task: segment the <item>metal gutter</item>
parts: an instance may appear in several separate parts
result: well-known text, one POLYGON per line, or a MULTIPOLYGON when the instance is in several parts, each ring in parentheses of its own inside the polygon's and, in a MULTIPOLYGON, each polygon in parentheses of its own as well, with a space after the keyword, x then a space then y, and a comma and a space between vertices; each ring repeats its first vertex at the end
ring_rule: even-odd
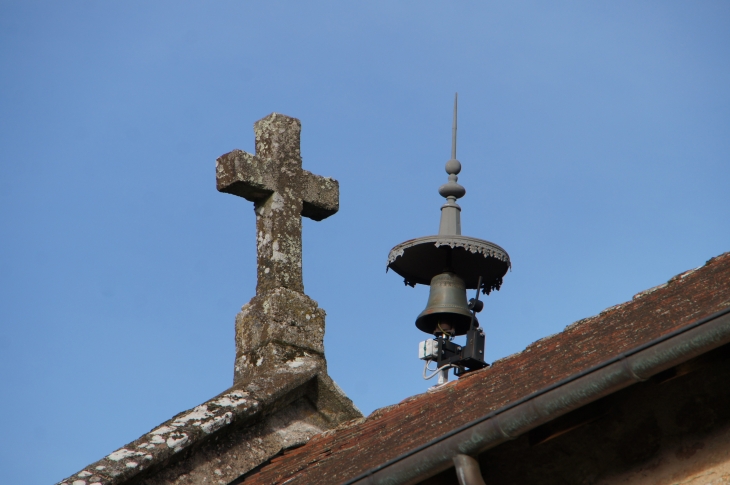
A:
POLYGON ((730 307, 621 354, 600 364, 565 379, 490 413, 370 470, 348 481, 344 485, 413 485, 454 466, 454 457, 461 455, 475 456, 506 441, 511 440, 538 426, 633 384, 646 380, 654 375, 730 342, 730 307))

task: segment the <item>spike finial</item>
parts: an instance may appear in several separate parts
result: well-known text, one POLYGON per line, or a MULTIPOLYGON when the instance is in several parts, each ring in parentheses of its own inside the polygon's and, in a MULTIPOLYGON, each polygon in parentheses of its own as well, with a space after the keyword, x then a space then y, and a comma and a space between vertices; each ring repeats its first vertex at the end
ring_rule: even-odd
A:
MULTIPOLYGON (((458 99, 458 93, 455 93, 453 117, 452 130, 452 140, 451 159, 447 162, 445 168, 448 175, 449 173, 449 180, 455 183, 457 179, 451 177, 457 175, 461 169, 461 163, 456 159, 457 143, 457 121, 458 99)), ((455 196, 458 198, 464 195, 463 194, 455 196)), ((441 194, 446 198, 448 196, 441 194)))
POLYGON ((461 169, 461 164, 456 158, 457 124, 457 113, 458 93, 455 93, 454 114, 452 128, 452 144, 451 159, 446 163, 445 168, 448 175, 448 182, 439 188, 439 194, 448 200, 442 208, 441 219, 439 231, 440 236, 450 234, 457 235, 461 235, 460 213, 460 208, 455 200, 465 196, 465 188, 458 183, 458 175, 461 169))
POLYGON ((456 160, 457 136, 457 113, 458 97, 458 93, 455 93, 454 108, 453 116, 452 133, 452 142, 451 159, 456 160))

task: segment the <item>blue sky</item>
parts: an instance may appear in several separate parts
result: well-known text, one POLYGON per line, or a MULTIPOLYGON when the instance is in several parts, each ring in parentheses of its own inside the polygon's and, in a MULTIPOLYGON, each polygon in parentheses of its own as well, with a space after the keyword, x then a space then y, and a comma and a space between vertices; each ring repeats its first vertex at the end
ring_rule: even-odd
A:
POLYGON ((254 210, 248 201, 215 191, 215 158, 235 148, 254 151, 253 122, 275 111, 301 119, 304 169, 340 180, 341 212, 323 222, 304 221, 304 279, 306 292, 327 311, 326 350, 330 374, 365 413, 425 390, 415 344, 426 337, 415 328, 414 319, 425 306, 427 287, 407 288, 395 273, 384 273, 388 250, 404 240, 437 232, 445 161, 449 158, 453 93, 459 91, 459 157, 467 194, 461 201, 463 234, 493 241, 508 250, 514 264, 500 291, 488 296, 480 319, 487 332, 487 360, 494 361, 672 277, 730 249, 730 4, 726 2, 336 2, 0 2, 0 377, 3 389, 0 464, 6 483, 53 483, 111 452, 165 420, 223 391, 232 383, 234 314, 255 294, 254 210))

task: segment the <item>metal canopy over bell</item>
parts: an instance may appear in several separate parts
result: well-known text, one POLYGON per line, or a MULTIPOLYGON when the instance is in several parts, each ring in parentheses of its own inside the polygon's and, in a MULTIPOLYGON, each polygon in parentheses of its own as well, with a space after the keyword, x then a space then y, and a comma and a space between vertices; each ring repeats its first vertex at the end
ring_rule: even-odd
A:
POLYGON ((479 276, 483 277, 480 290, 487 294, 501 287, 502 279, 510 267, 510 260, 506 251, 498 245, 484 240, 458 235, 437 235, 423 237, 406 241, 394 247, 390 252, 387 266, 405 279, 406 285, 413 286, 417 284, 429 285, 433 277, 446 271, 452 271, 464 280, 466 289, 476 289, 479 276))
POLYGON ((500 289, 503 277, 511 266, 509 256, 504 249, 491 242, 461 235, 460 206, 455 202, 466 194, 465 188, 457 183, 462 164, 456 159, 457 105, 455 99, 451 158, 446 164, 448 182, 439 188, 439 194, 447 199, 441 210, 441 219, 438 235, 423 237, 406 241, 394 247, 389 253, 387 269, 391 269, 404 278, 405 283, 410 286, 422 284, 431 286, 427 307, 416 319, 416 327, 427 333, 453 336, 467 334, 473 317, 466 299, 466 289, 478 289, 486 294, 500 289))

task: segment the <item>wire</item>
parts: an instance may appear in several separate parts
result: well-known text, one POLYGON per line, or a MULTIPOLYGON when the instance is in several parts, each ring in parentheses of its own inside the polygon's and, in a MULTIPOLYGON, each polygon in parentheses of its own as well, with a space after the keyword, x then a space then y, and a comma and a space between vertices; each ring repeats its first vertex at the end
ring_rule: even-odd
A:
POLYGON ((450 341, 452 338, 453 340, 453 334, 450 332, 445 331, 441 326, 441 322, 437 323, 438 328, 442 333, 446 339, 450 341))
POLYGON ((434 377, 439 374, 442 370, 444 370, 452 368, 457 368, 458 366, 451 364, 438 368, 434 371, 428 368, 429 363, 433 361, 429 359, 425 361, 425 364, 423 373, 423 377, 426 381, 434 377), (429 376, 425 375, 427 371, 433 371, 433 372, 434 373, 429 376))

